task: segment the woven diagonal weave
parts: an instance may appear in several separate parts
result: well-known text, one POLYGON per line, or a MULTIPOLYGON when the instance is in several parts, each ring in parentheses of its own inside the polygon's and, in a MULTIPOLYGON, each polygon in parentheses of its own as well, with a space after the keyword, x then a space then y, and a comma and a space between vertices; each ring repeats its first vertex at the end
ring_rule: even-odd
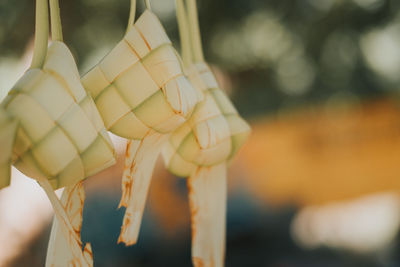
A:
POLYGON ((198 104, 190 119, 171 134, 168 144, 164 147, 163 154, 164 158, 169 169, 175 174, 181 176, 189 176, 199 166, 210 166, 218 164, 231 159, 246 140, 250 132, 250 128, 246 122, 241 118, 229 99, 219 87, 214 76, 206 63, 201 62, 193 65, 188 70, 190 80, 195 87, 203 92, 204 96, 204 100, 198 104))
POLYGON ((12 89, 2 104, 3 108, 19 122, 15 144, 13 150, 13 163, 20 171, 32 178, 47 178, 54 189, 73 184, 104 169, 115 163, 114 151, 113 146, 91 96, 86 93, 80 82, 79 75, 72 55, 63 42, 53 42, 49 48, 43 69, 29 69, 12 89))
POLYGON ((0 108, 0 146, 1 150, 0 157, 0 189, 9 185, 10 182, 11 170, 12 149, 14 144, 17 127, 17 123, 16 120, 11 118, 4 110, 5 109, 0 108))
POLYGON ((82 78, 83 85, 92 95, 108 130, 120 136, 130 139, 141 139, 152 129, 160 133, 168 133, 174 130, 186 120, 199 100, 199 92, 194 89, 184 75, 180 57, 172 46, 170 41, 157 17, 147 9, 130 29, 125 36, 105 58, 82 78))

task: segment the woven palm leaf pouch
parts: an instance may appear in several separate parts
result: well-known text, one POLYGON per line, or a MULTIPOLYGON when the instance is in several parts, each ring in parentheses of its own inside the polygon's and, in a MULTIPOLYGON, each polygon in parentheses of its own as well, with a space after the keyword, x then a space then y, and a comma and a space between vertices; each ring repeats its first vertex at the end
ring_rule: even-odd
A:
POLYGON ((189 118, 195 106, 201 99, 201 93, 194 88, 185 75, 181 58, 172 45, 160 21, 151 10, 149 1, 146 1, 146 8, 134 24, 136 1, 132 0, 127 31, 122 40, 91 70, 82 79, 85 88, 90 92, 93 97, 107 128, 113 133, 129 140, 127 144, 125 166, 122 183, 122 195, 120 206, 126 207, 121 234, 118 242, 123 242, 128 245, 136 243, 145 202, 151 178, 156 160, 170 133, 176 129, 189 118))
POLYGON ((54 189, 73 184, 106 168, 115 163, 114 149, 101 117, 91 96, 87 94, 80 82, 79 74, 73 56, 63 41, 53 40, 46 53, 41 66, 32 66, 13 87, 1 104, 1 108, 19 123, 12 155, 13 164, 26 175, 37 180, 48 180, 54 189))
POLYGON ((9 180, 9 171, 3 171, 12 164, 27 176, 37 180, 46 192, 55 210, 56 216, 60 221, 63 233, 69 244, 68 248, 74 256, 72 261, 82 263, 86 262, 82 253, 80 238, 73 229, 69 218, 53 190, 66 186, 72 186, 86 178, 110 166, 115 163, 115 155, 113 145, 108 135, 100 115, 92 98, 83 88, 73 56, 62 40, 61 26, 59 17, 57 0, 50 0, 51 8, 52 35, 53 39, 48 48, 49 23, 48 0, 36 0, 36 28, 34 53, 31 66, 9 92, 0 107, 0 143, 7 143, 0 147, 3 157, 8 155, 12 144, 11 160, 0 158, 1 174, 0 179, 2 187, 7 185, 9 180), (4 161, 10 165, 5 168, 4 161))
POLYGON ((182 46, 183 59, 191 82, 197 89, 202 91, 205 99, 198 104, 190 119, 171 134, 169 139, 163 150, 163 156, 167 167, 174 175, 188 177, 188 184, 192 226, 192 261, 195 266, 220 267, 224 266, 227 183, 227 166, 247 139, 250 132, 250 127, 239 115, 229 99, 220 88, 213 74, 204 59, 201 44, 196 5, 196 0, 177 0, 177 14, 182 46))

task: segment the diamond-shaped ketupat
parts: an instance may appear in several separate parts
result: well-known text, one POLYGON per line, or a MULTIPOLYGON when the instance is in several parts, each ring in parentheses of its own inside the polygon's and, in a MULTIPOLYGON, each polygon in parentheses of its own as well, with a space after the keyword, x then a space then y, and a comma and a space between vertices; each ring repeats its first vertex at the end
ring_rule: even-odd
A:
POLYGON ((185 177, 189 176, 199 167, 209 167, 232 159, 239 149, 245 142, 250 132, 250 128, 246 122, 242 119, 226 95, 219 87, 214 76, 206 63, 200 62, 190 66, 188 71, 190 80, 194 86, 204 93, 204 99, 196 108, 191 117, 187 122, 172 133, 168 142, 163 151, 163 155, 168 169, 176 175, 185 177))
POLYGON ((95 105, 90 95, 86 93, 80 82, 80 78, 72 54, 63 42, 53 41, 49 48, 42 68, 30 68, 11 90, 2 103, 2 108, 19 122, 13 154, 14 165, 26 175, 34 179, 39 177, 48 179, 54 189, 71 185, 108 167, 115 163, 114 148, 95 105))
POLYGON ((120 204, 126 208, 122 229, 119 241, 129 245, 136 243, 141 219, 145 201, 155 163, 169 134, 185 122, 191 115, 196 105, 202 99, 202 94, 191 85, 184 73, 183 62, 171 43, 162 25, 156 16, 150 9, 149 1, 145 1, 147 8, 134 24, 136 0, 131 0, 131 12, 127 31, 123 39, 91 70, 82 79, 83 85, 92 95, 103 119, 107 129, 119 136, 129 139, 126 152, 126 158, 122 184, 123 193, 120 204), (134 188, 133 180, 141 179, 134 188))
POLYGON ((186 8, 183 0, 177 0, 177 14, 182 46, 182 52, 189 79, 194 86, 204 94, 204 100, 199 103, 189 120, 172 133, 163 151, 164 159, 168 169, 173 173, 179 176, 188 177, 188 185, 192 226, 192 262, 195 267, 224 267, 227 184, 227 166, 239 149, 244 143, 250 133, 250 127, 240 116, 228 98, 220 88, 209 67, 205 62, 201 46, 201 41, 197 15, 196 0, 185 0, 186 8))
POLYGON ((188 118, 201 96, 198 91, 193 88, 184 75, 182 63, 179 56, 173 47, 159 20, 148 8, 139 18, 135 24, 131 26, 122 40, 90 71, 82 79, 83 85, 92 95, 105 123, 106 128, 112 132, 122 137, 136 140, 144 138, 151 130, 162 134, 166 134, 174 130, 188 118))
POLYGON ((81 180, 87 177, 93 175, 115 163, 115 152, 101 117, 91 96, 83 89, 75 62, 71 53, 63 41, 61 22, 58 0, 50 0, 52 44, 48 48, 48 0, 36 0, 36 22, 35 45, 31 67, 13 88, 2 104, 6 111, 15 117, 19 124, 13 155, 14 165, 27 175, 38 180, 48 197, 55 211, 55 218, 48 248, 48 255, 46 261, 46 266, 93 266, 93 257, 89 243, 83 249, 80 238, 80 228, 82 217, 84 194, 81 180), (63 203, 58 199, 53 190, 65 186, 62 197, 63 203))
POLYGON ((204 99, 196 108, 191 117, 187 122, 172 133, 163 151, 164 160, 168 169, 177 176, 189 177, 188 182, 190 205, 192 216, 192 260, 195 267, 206 266, 223 267, 225 246, 226 180, 226 174, 227 164, 234 156, 247 139, 250 132, 250 127, 239 115, 227 97, 219 87, 207 64, 203 62, 199 62, 190 66, 189 76, 192 83, 204 92, 204 99))
POLYGON ((15 165, 20 171, 37 181, 46 193, 54 209, 56 217, 53 233, 60 233, 50 239, 49 250, 46 266, 94 266, 90 245, 85 246, 83 251, 80 236, 80 222, 82 217, 83 199, 83 189, 81 181, 87 177, 93 175, 115 163, 115 152, 101 117, 93 100, 82 86, 74 58, 62 39, 61 22, 59 12, 58 0, 41 0, 36 0, 35 43, 31 67, 14 86, 0 105, 0 188, 9 185, 11 164, 15 165), (63 199, 70 201, 63 206, 53 190, 66 186, 63 199), (48 48, 49 22, 49 14, 48 5, 50 1, 52 43, 48 48), (54 254, 54 249, 59 254, 54 254))

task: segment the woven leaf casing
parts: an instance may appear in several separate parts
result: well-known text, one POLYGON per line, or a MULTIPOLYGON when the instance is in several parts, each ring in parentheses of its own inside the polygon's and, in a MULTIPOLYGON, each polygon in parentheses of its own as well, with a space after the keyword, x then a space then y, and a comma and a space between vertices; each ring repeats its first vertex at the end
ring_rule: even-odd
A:
POLYGON ((109 54, 104 57, 101 62, 85 75, 82 79, 83 85, 92 95, 108 130, 120 136, 129 139, 140 140, 152 130, 165 134, 174 130, 188 118, 201 97, 200 93, 192 87, 184 74, 181 59, 173 47, 159 20, 150 10, 146 10, 129 30, 124 37, 109 54))
POLYGON ((80 82, 79 74, 72 54, 64 43, 55 40, 49 47, 43 68, 29 69, 15 85, 1 104, 4 109, 16 119, 19 123, 15 144, 13 150, 13 162, 16 167, 27 176, 38 179, 48 179, 54 189, 73 184, 106 168, 115 163, 114 148, 91 96, 87 94, 80 82))
POLYGON ((250 132, 250 127, 240 116, 237 111, 223 91, 219 87, 215 78, 207 64, 203 62, 199 62, 190 66, 188 71, 190 80, 195 87, 203 92, 204 96, 204 100, 197 105, 190 119, 171 134, 169 141, 163 150, 164 159, 169 170, 176 175, 186 177, 191 175, 199 165, 205 167, 215 165, 232 159, 239 149, 244 143, 250 132))

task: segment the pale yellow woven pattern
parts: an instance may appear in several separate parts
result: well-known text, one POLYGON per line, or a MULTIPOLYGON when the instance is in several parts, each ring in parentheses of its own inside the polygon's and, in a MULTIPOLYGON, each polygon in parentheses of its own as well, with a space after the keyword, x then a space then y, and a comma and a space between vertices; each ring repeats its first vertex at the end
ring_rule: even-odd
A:
POLYGON ((173 47, 158 18, 151 11, 146 10, 112 51, 95 67, 82 78, 83 85, 92 95, 101 114, 107 129, 120 136, 130 139, 141 139, 152 129, 160 133, 169 133, 182 124, 191 113, 199 98, 199 93, 193 88, 184 75, 182 65, 179 56, 173 47))
POLYGON ((229 99, 219 87, 214 76, 206 63, 198 63, 191 66, 188 71, 190 80, 197 89, 202 90, 205 99, 197 105, 190 119, 171 134, 168 144, 164 147, 163 154, 164 158, 169 169, 178 176, 188 176, 195 170, 197 166, 211 166, 231 159, 246 140, 250 130, 248 124, 241 118, 229 99))
POLYGON ((80 82, 79 75, 72 55, 63 42, 53 42, 49 48, 43 69, 29 69, 12 89, 2 104, 5 110, 16 118, 19 123, 16 140, 13 151, 13 161, 15 166, 26 175, 33 178, 47 178, 55 189, 75 183, 113 164, 115 160, 113 146, 91 96, 87 94, 80 82))
POLYGON ((0 146, 1 150, 0 157, 0 189, 9 185, 10 182, 12 158, 12 149, 14 144, 17 127, 17 120, 13 119, 0 107, 0 146))

